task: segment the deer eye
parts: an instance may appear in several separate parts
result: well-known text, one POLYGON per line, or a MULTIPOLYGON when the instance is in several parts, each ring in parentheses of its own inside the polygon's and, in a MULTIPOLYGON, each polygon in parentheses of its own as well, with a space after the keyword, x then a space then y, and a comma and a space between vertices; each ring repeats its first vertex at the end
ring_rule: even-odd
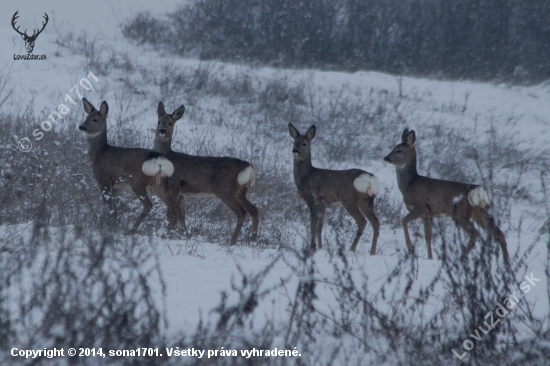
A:
POLYGON ((169 126, 172 126, 172 123, 169 123, 169 126))
POLYGON ((402 150, 397 150, 396 153, 402 153, 402 150))
POLYGON ((97 118, 95 118, 91 121, 96 122, 98 121, 97 118))

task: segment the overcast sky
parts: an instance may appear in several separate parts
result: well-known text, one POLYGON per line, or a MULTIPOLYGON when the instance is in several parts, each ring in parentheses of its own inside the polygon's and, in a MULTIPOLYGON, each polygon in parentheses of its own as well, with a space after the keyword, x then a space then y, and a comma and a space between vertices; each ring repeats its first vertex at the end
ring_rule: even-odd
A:
POLYGON ((11 20, 15 12, 19 9, 19 18, 16 23, 21 26, 21 30, 29 29, 28 33, 32 34, 31 29, 40 27, 45 12, 49 17, 48 32, 54 32, 58 30, 73 30, 78 33, 86 29, 91 34, 101 31, 104 35, 111 37, 119 35, 118 24, 129 17, 133 13, 142 10, 147 10, 155 14, 161 14, 174 9, 183 0, 123 0, 113 1, 101 0, 95 1, 73 0, 22 0, 16 1, 0 0, 1 15, 0 28, 11 28, 11 20))

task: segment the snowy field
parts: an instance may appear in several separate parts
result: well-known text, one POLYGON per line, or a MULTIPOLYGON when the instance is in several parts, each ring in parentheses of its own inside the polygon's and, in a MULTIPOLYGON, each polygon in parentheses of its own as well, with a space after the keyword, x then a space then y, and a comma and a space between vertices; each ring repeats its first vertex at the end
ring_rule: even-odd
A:
MULTIPOLYGON (((550 85, 519 86, 461 81, 452 82, 365 72, 350 73, 309 70, 288 70, 185 59, 123 40, 117 25, 138 9, 161 13, 175 6, 164 2, 161 7, 144 2, 99 3, 88 10, 66 1, 51 1, 43 10, 33 2, 5 5, 0 30, 0 104, 3 132, 0 160, 3 197, 11 197, 0 222, 0 280, 0 318, 11 320, 10 331, 0 335, 0 364, 32 363, 9 355, 10 349, 70 348, 67 339, 78 340, 80 346, 120 349, 144 342, 142 347, 195 348, 206 350, 297 349, 299 357, 197 360, 192 358, 145 360, 154 364, 285 364, 310 365, 425 364, 538 364, 549 352, 549 216, 550 212, 548 143, 550 136, 550 85), (227 245, 236 220, 227 208, 212 198, 186 199, 189 233, 168 230, 163 203, 154 197, 154 207, 135 236, 125 236, 141 205, 130 193, 124 196, 118 232, 108 241, 104 263, 94 264, 87 251, 102 241, 101 204, 86 152, 85 137, 76 130, 86 117, 73 87, 86 77, 91 81, 90 91, 80 87, 78 92, 98 108, 103 99, 109 104, 109 142, 118 146, 151 148, 157 120, 156 106, 162 99, 169 113, 184 103, 185 116, 177 123, 173 149, 191 154, 234 156, 253 163, 259 175, 249 197, 260 209, 260 239, 252 243, 249 218, 235 248, 227 245), (497 244, 483 233, 468 261, 457 260, 468 239, 447 219, 437 219, 434 228, 434 260, 428 260, 420 222, 409 225, 418 258, 408 257, 400 221, 406 213, 396 182, 395 169, 382 160, 399 141, 404 128, 416 130, 420 174, 484 185, 492 189, 496 200, 491 212, 506 235, 511 261, 506 267, 497 244), (290 121, 303 133, 314 123, 318 131, 311 148, 314 166, 333 169, 360 168, 376 175, 382 187, 374 207, 382 222, 376 257, 369 254, 373 228, 368 224, 355 254, 348 250, 357 227, 343 208, 331 209, 326 218, 323 249, 308 259, 300 252, 309 241, 309 211, 299 199, 292 175, 292 140, 286 127, 290 121), (127 287, 126 300, 140 299, 132 311, 141 328, 156 325, 149 338, 131 337, 107 345, 104 337, 68 336, 71 304, 83 300, 82 311, 92 311, 94 302, 114 283, 132 283, 146 280, 147 286, 127 287), (24 54, 24 43, 8 23, 16 9, 39 21, 41 13, 52 9, 49 25, 36 41, 34 54, 47 54, 47 61, 13 61, 13 54, 24 54), (501 323, 479 341, 469 337, 491 312, 531 274, 538 280, 501 323), (50 132, 40 126, 63 102, 71 109, 50 132), (451 349, 463 355, 465 339, 471 339, 475 349, 460 362, 451 349), (53 286, 55 276, 71 272, 70 285, 53 286), (63 294, 75 299, 55 302, 61 311, 51 316, 52 299, 63 294), (27 136, 33 144, 29 152, 18 151, 17 142, 27 136), (486 349, 494 349, 503 357, 486 360, 486 349), (85 278, 92 272, 100 278, 96 284, 85 278), (79 103, 75 107, 67 101, 66 94, 79 103), (154 319, 149 323, 139 319, 140 314, 154 319), (31 295, 43 286, 43 297, 31 295), (51 203, 60 201, 63 196, 63 210, 51 203), (43 131, 40 141, 32 132, 43 131), (158 311, 157 319, 147 309, 158 311)), ((127 359, 80 359, 84 364, 133 363, 127 359)), ((42 359, 43 364, 65 364, 69 358, 42 359)), ((105 326, 101 320, 90 328, 105 326)))

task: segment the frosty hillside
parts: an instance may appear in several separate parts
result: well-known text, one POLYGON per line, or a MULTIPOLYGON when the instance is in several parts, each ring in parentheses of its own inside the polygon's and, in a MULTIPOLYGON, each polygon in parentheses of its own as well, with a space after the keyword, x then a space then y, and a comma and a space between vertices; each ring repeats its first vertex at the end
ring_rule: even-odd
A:
POLYGON ((77 10, 72 4, 9 5, 0 28, 0 45, 4 51, 0 71, 0 364, 96 365, 546 365, 550 357, 550 149, 550 92, 544 28, 538 26, 549 11, 542 2, 511 2, 500 11, 490 11, 492 2, 425 3, 419 6, 397 1, 345 2, 267 2, 206 0, 198 2, 125 5, 99 2, 77 10), (420 176, 472 185, 472 190, 451 193, 446 202, 450 208, 484 208, 496 225, 484 231, 485 220, 462 229, 452 218, 431 219, 431 242, 421 220, 409 220, 407 241, 401 221, 408 215, 393 166, 383 160, 401 140, 404 129, 415 130, 416 171, 420 176), (294 175, 296 140, 289 135, 289 124, 306 136, 309 126, 316 126, 310 149, 311 166, 333 171, 363 171, 344 183, 374 201, 372 214, 381 224, 365 223, 323 199, 324 215, 313 227, 311 211, 301 199, 294 175), (108 105, 105 136, 110 145, 126 151, 156 151, 157 156, 132 158, 132 178, 143 177, 142 193, 121 189, 115 197, 117 218, 104 203, 88 151, 88 138, 78 129, 89 116, 77 92, 101 115, 101 101, 108 105), (228 199, 211 198, 214 189, 201 191, 196 184, 163 186, 191 156, 230 157, 236 164, 230 175, 235 190, 258 210, 257 220, 241 220, 228 199), (34 46, 34 53, 47 55, 47 61, 13 60, 13 54, 26 53, 24 40, 11 28, 10 19, 18 9, 20 29, 40 29, 45 11, 50 19, 34 46), (18 351, 64 348, 65 357, 24 358, 18 351), (55 110, 60 114, 47 132, 41 126, 55 110), (82 356, 67 357, 67 349, 84 350, 82 356), (92 81, 89 89, 81 86, 83 77, 92 81), (32 146, 17 144, 26 137, 32 146), (497 230, 505 235, 505 247, 499 237, 497 230), (315 252, 306 249, 322 242, 315 252), (175 163, 176 152, 185 158, 175 163))

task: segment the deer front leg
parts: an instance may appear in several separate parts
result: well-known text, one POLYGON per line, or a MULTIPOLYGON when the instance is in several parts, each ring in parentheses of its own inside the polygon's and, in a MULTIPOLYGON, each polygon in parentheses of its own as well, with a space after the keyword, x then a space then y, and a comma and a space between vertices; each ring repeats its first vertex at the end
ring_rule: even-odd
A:
POLYGON ((402 226, 404 231, 406 243, 408 249, 410 254, 414 254, 414 248, 411 241, 408 230, 408 223, 421 217, 423 213, 424 212, 420 209, 416 208, 410 212, 406 215, 402 221, 402 226))
POLYGON ((108 227, 115 227, 117 222, 117 215, 116 204, 114 198, 114 192, 112 183, 109 178, 109 180, 98 180, 98 183, 101 190, 101 199, 104 203, 107 208, 106 223, 108 227))
POLYGON ((428 259, 433 260, 432 253, 431 243, 432 239, 432 219, 428 217, 423 217, 422 219, 424 226, 424 231, 425 239, 427 247, 428 255, 428 259))
POLYGON ((316 248, 315 242, 316 240, 317 235, 319 218, 318 213, 318 209, 314 203, 308 203, 308 204, 310 211, 311 223, 310 221, 311 241, 310 245, 312 251, 315 252, 316 248))
POLYGON ((318 249, 322 249, 322 232, 324 220, 325 207, 320 207, 318 211, 318 216, 317 233, 318 249))

